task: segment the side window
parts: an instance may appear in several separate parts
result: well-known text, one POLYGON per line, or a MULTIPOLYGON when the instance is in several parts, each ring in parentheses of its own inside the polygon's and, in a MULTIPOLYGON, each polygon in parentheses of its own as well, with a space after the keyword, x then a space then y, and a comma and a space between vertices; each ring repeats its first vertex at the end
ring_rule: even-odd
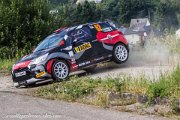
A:
POLYGON ((71 36, 73 40, 73 42, 79 43, 80 42, 87 42, 91 40, 92 36, 92 34, 90 30, 88 29, 90 28, 84 27, 83 28, 75 30, 71 33, 71 36))
POLYGON ((108 24, 104 23, 100 23, 100 25, 103 33, 104 32, 108 32, 116 30, 117 29, 113 27, 108 24))

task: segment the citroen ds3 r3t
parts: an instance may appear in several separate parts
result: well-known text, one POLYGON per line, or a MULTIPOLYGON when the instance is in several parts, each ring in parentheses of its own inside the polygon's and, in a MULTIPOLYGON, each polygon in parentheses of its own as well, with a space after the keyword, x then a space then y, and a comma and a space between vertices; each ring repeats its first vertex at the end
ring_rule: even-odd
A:
POLYGON ((126 62, 128 58, 129 54, 128 43, 122 33, 108 23, 100 22, 95 23, 90 23, 68 28, 62 28, 57 30, 42 41, 35 49, 32 54, 26 56, 20 59, 17 63, 13 65, 12 72, 12 77, 15 87, 18 87, 22 85, 31 85, 37 82, 46 80, 50 78, 54 80, 61 80, 66 79, 69 75, 69 73, 76 70, 83 69, 90 67, 98 63, 108 61, 113 61, 119 64, 126 62))

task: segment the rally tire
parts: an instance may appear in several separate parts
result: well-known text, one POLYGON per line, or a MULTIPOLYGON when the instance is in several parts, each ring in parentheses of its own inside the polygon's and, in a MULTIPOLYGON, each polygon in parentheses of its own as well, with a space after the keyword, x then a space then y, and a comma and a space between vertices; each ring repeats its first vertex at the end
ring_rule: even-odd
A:
POLYGON ((69 75, 70 71, 68 64, 63 60, 59 60, 55 61, 52 67, 52 76, 53 80, 57 81, 61 81, 67 79, 69 75))
POLYGON ((120 64, 126 62, 128 60, 129 54, 127 46, 121 43, 119 43, 115 45, 113 51, 113 61, 116 63, 120 64))

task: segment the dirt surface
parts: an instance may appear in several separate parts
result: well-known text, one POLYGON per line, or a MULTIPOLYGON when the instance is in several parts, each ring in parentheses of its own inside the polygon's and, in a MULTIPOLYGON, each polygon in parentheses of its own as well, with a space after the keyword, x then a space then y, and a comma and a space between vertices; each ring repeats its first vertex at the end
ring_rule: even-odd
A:
POLYGON ((109 65, 102 67, 101 67, 95 70, 91 73, 90 73, 89 77, 96 78, 101 77, 99 78, 115 77, 119 77, 130 76, 134 78, 136 78, 144 76, 150 80, 158 79, 162 73, 163 74, 171 73, 175 67, 170 65, 160 65, 162 66, 158 65, 150 66, 146 65, 142 66, 127 66, 126 64, 122 65, 118 65, 114 63, 111 64, 113 65, 109 65))
MULTIPOLYGON (((130 76, 135 77, 137 78, 141 76, 145 76, 151 80, 153 80, 157 78, 162 74, 166 74, 171 72, 176 67, 168 65, 160 66, 129 66, 126 64, 122 65, 118 65, 114 63, 110 62, 112 63, 105 64, 97 68, 91 72, 89 73, 84 72, 86 71, 78 71, 72 74, 73 75, 78 75, 81 77, 86 76, 94 78, 98 78, 98 77, 102 78, 113 77, 121 76, 120 77, 126 76, 130 76)), ((36 87, 32 88, 23 88, 17 89, 13 87, 13 84, 11 76, 3 76, 1 77, 0 78, 0 91, 4 91, 19 92, 27 91, 32 89, 36 89, 37 88, 48 84, 48 83, 37 85, 36 87)))
MULTIPOLYGON (((24 95, 24 93, 29 93, 27 92, 38 88, 47 85, 48 83, 41 84, 36 86, 37 87, 29 88, 22 88, 18 89, 13 87, 11 76, 5 76, 0 78, 0 119, 9 120, 14 119, 12 120, 20 119, 24 118, 28 120, 35 119, 41 120, 48 119, 52 119, 75 120, 112 120, 110 119, 117 120, 165 120, 168 118, 154 116, 144 115, 138 115, 134 113, 130 113, 122 112, 111 110, 102 109, 75 103, 68 103, 60 101, 56 101, 46 100, 38 98, 35 98, 24 95)), ((118 65, 110 63, 104 65, 99 67, 92 72, 87 75, 87 76, 95 78, 100 77, 104 78, 105 77, 109 76, 114 77, 114 76, 127 74, 136 77, 140 76, 142 74, 146 75, 148 77, 153 78, 158 76, 162 73, 166 73, 168 71, 172 71, 174 66, 132 66, 130 67, 125 64, 126 65, 118 65)), ((81 72, 77 72, 74 74, 79 74, 80 76, 84 76, 87 74, 83 72, 85 71, 79 71, 81 72)))
POLYGON ((44 100, 46 99, 37 98, 26 96, 18 95, 13 93, 1 92, 0 93, 0 119, 7 120, 17 120, 21 119, 32 120, 44 120, 48 119, 59 120, 167 120, 167 118, 152 116, 144 116, 131 113, 121 112, 116 111, 112 110, 103 109, 95 107, 82 105, 83 104, 73 103, 69 103, 60 101, 44 100))
MULTIPOLYGON (((0 76, 0 119, 20 119, 25 117, 28 119, 34 119, 43 120, 47 118, 55 119, 72 120, 112 120, 110 119, 117 120, 155 120, 153 119, 162 120, 167 119, 162 117, 149 116, 137 115, 132 113, 118 112, 117 111, 95 108, 91 106, 87 106, 75 103, 69 103, 58 101, 53 101, 30 97, 23 94, 27 92, 49 84, 49 83, 40 84, 32 88, 22 88, 18 89, 13 87, 11 76, 0 76), (52 118, 56 116, 58 118, 52 118)), ((84 71, 79 71, 72 74, 77 74, 81 77, 82 76, 86 76, 94 78, 101 77, 101 78, 121 76, 127 75, 125 76, 139 77, 143 75, 147 77, 151 80, 157 79, 162 73, 164 74, 171 73, 177 64, 177 58, 172 56, 168 57, 161 56, 155 55, 156 57, 152 55, 147 54, 143 54, 134 52, 135 53, 131 54, 129 60, 125 64, 119 65, 112 62, 102 64, 97 68, 93 71, 89 73, 85 73, 84 71)))

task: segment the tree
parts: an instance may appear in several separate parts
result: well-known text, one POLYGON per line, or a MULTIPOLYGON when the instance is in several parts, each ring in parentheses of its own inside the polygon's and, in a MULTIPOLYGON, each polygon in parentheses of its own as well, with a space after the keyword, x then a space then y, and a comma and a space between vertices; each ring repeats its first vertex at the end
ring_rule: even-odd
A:
MULTIPOLYGON (((12 57, 14 56, 17 51, 17 49, 26 49, 28 52, 32 46, 35 45, 51 32, 52 30, 51 25, 52 27, 51 16, 49 15, 49 11, 50 9, 48 0, 28 0, 30 1, 24 0, 1 0, 0 3, 0 47, 11 49, 12 51, 10 56, 12 57)), ((0 54, 6 52, 2 51, 6 49, 0 49, 0 54)), ((10 55, 3 55, 5 56, 3 57, 8 56, 10 55)))

